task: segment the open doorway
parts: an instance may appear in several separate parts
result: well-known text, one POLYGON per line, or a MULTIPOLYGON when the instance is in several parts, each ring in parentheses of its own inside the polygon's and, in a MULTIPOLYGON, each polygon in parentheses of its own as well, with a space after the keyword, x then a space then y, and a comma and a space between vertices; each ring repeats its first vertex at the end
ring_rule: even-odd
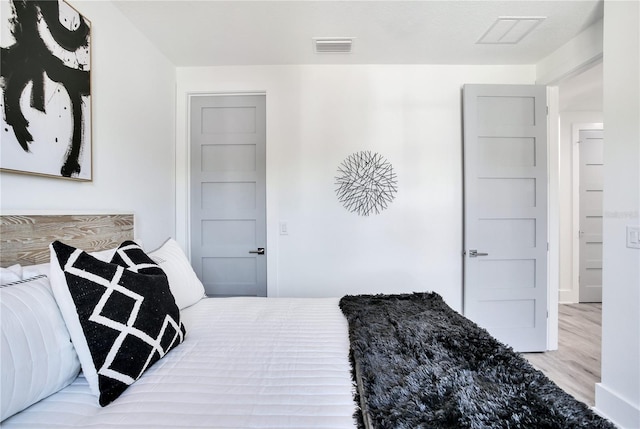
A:
MULTIPOLYGON (((580 157, 580 130, 603 129, 602 76, 602 63, 590 68, 557 83, 559 127, 557 185, 559 245, 558 281, 559 295, 557 350, 526 356, 532 364, 542 371, 567 392, 589 405, 595 405, 595 384, 600 381, 601 363, 601 303, 580 304, 580 213, 585 214, 586 210, 580 210, 580 204, 601 201, 602 190, 591 190, 588 197, 580 198, 580 159, 585 160, 586 151, 580 157)), ((590 220, 602 215, 590 212, 590 220)), ((602 267, 596 263, 594 272, 602 267)), ((587 164, 598 164, 592 160, 587 164)))
MULTIPOLYGON (((558 84, 559 94, 560 139, 559 144, 559 234, 559 303, 580 303, 580 264, 581 244, 588 240, 601 241, 597 244, 589 244, 589 251, 602 246, 601 239, 594 239, 593 235, 581 234, 580 222, 581 204, 588 203, 594 204, 601 200, 603 193, 591 190, 586 198, 580 198, 580 160, 586 161, 587 151, 580 157, 580 130, 603 130, 602 62, 570 78, 565 79, 558 84)), ((591 276, 601 271, 601 263, 592 262, 589 271, 591 276)), ((589 218, 592 223, 597 223, 599 214, 592 212, 589 218)), ((584 248, 582 256, 588 256, 584 248)), ((590 170, 598 170, 602 167, 595 167, 590 170)), ((591 160, 588 164, 598 164, 591 160)), ((591 187, 583 185, 583 189, 591 187)), ((583 208, 582 215, 587 212, 583 208)))

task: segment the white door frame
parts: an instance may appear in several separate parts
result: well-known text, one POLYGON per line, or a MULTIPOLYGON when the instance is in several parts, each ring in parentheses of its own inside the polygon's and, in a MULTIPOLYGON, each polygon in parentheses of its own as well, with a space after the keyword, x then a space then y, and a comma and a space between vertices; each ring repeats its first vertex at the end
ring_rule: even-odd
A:
POLYGON ((572 264, 572 290, 575 291, 576 302, 579 302, 579 296, 580 248, 580 239, 579 235, 580 227, 580 199, 579 195, 580 191, 580 156, 579 134, 581 130, 603 130, 603 123, 573 123, 572 126, 572 217, 572 253, 573 257, 572 264))
POLYGON ((547 308, 548 313, 547 326, 547 350, 557 350, 559 334, 559 312, 560 246, 560 229, 559 225, 560 219, 559 193, 560 135, 559 90, 558 86, 547 86, 547 104, 548 112, 547 116, 548 170, 548 238, 549 250, 547 254, 548 295, 547 308))
MULTIPOLYGON (((190 163, 191 155, 190 141, 191 135, 189 124, 191 112, 191 98, 206 96, 227 96, 258 95, 267 96, 267 91, 185 91, 183 97, 178 97, 177 112, 183 112, 183 121, 176 124, 176 170, 175 174, 176 182, 176 240, 182 247, 189 260, 191 259, 190 251, 191 247, 191 229, 190 225, 191 213, 191 167, 190 163), (184 140, 180 139, 180 135, 184 136, 184 140)), ((277 252, 269 234, 269 192, 266 196, 267 201, 266 222, 267 227, 266 242, 266 249, 273 249, 267 268, 267 296, 273 296, 273 292, 270 280, 270 263, 275 263, 277 252)), ((269 188, 267 171, 267 189, 269 188)), ((268 146, 268 132, 266 141, 268 146)))

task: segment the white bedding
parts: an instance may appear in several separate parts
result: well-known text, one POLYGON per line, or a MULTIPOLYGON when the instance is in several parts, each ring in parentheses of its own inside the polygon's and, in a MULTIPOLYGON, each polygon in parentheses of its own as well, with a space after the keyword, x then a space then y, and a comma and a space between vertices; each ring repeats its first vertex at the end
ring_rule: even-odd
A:
POLYGON ((3 422, 1 427, 57 428, 62 427, 125 428, 278 428, 353 428, 355 408, 348 355, 349 347, 347 323, 338 306, 338 298, 209 298, 181 311, 187 334, 185 342, 159 361, 113 403, 103 408, 99 406, 84 378, 80 376, 68 387, 3 422))

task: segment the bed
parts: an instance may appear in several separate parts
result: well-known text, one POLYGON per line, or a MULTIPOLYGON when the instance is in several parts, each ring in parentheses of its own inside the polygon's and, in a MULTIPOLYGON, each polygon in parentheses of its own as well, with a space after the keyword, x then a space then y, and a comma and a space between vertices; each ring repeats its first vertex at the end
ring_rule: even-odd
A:
MULTIPOLYGON (((337 298, 318 299, 202 298, 202 292, 179 312, 187 333, 183 342, 152 366, 109 405, 101 407, 82 373, 76 377, 78 365, 71 384, 4 420, 1 427, 42 427, 151 428, 165 427, 250 428, 346 428, 355 426, 353 416, 355 408, 348 356, 347 324, 339 309, 337 298)), ((6 268, 20 262, 22 269, 37 275, 38 269, 26 268, 34 263, 39 265, 49 261, 48 243, 60 238, 89 251, 104 251, 134 237, 132 216, 109 215, 105 216, 3 216, 2 221, 2 266, 6 268)), ((41 378, 60 368, 34 369, 41 378)), ((3 313, 12 311, 3 296, 3 313)), ((3 366, 3 388, 9 383, 3 366)), ((24 286, 2 287, 3 291, 24 286)), ((14 394, 19 395, 21 389, 16 386, 14 394)), ((3 350, 14 346, 3 344, 3 350)), ((26 297, 36 302, 38 297, 26 297)), ((67 370, 64 363, 57 364, 67 370)))
POLYGON ((134 240, 133 215, 69 216, 2 216, 0 220, 2 280, 2 428, 85 427, 104 428, 342 428, 575 427, 608 428, 613 426, 565 393, 515 353, 448 307, 437 294, 368 295, 330 298, 204 298, 204 290, 177 243, 169 238, 159 249, 149 250, 134 240), (150 308, 136 298, 140 293, 155 311, 147 318, 163 320, 158 336, 137 324, 150 308), (92 302, 91 311, 81 310, 80 299, 92 302), (135 362, 142 348, 149 351, 135 362), (157 302, 145 295, 150 290, 157 302))

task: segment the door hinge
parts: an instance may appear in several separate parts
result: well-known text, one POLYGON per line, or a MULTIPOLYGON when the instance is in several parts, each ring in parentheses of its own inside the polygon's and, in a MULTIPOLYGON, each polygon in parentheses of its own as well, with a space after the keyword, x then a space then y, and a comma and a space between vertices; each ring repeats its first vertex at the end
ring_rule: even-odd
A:
POLYGON ((549 244, 547 241, 547 251, 549 251, 549 244))
POLYGON ((549 106, 546 106, 546 114, 548 117, 549 113, 549 106))

